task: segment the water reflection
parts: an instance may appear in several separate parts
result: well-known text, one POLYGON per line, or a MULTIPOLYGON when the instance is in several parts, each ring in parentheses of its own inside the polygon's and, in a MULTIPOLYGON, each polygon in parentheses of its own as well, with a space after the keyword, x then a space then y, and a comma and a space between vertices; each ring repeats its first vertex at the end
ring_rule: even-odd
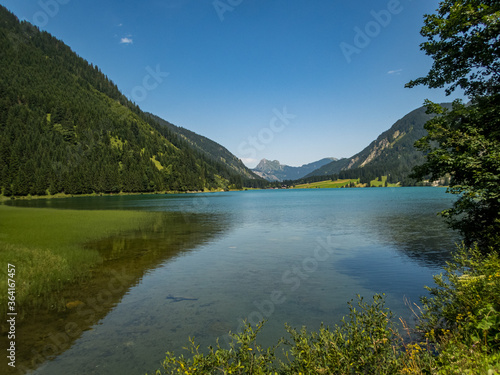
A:
MULTIPOLYGON (((444 193, 442 189, 410 188, 412 189, 394 189, 392 196, 374 200, 369 206, 365 206, 365 215, 363 215, 363 236, 370 238, 369 243, 358 247, 352 256, 339 262, 339 269, 344 273, 354 278, 375 293, 386 293, 400 299, 409 298, 418 304, 420 296, 427 294, 424 285, 433 286, 433 275, 440 273, 446 262, 451 260, 451 253, 456 247, 456 243, 460 241, 460 236, 449 228, 441 217, 437 213, 451 206, 456 197, 444 193)), ((373 192, 372 198, 381 192, 373 192)))
POLYGON ((203 194, 135 194, 131 195, 114 195, 92 196, 80 196, 68 198, 52 198, 28 199, 13 199, 2 202, 2 203, 10 206, 63 209, 84 210, 121 210, 125 209, 155 211, 163 211, 173 206, 172 202, 182 202, 177 208, 170 210, 187 213, 194 212, 199 212, 198 208, 206 204, 203 194))
POLYGON ((423 267, 439 269, 446 265, 446 262, 451 260, 450 252, 455 249, 455 244, 460 241, 460 237, 457 232, 451 231, 440 217, 434 217, 427 215, 417 215, 407 216, 400 215, 389 218, 386 222, 386 226, 382 227, 380 233, 384 237, 395 246, 397 251, 409 258, 423 267))
POLYGON ((162 213, 150 213, 147 220, 141 223, 137 229, 85 244, 86 248, 98 250, 103 258, 102 264, 93 271, 92 278, 83 283, 67 287, 58 294, 68 308, 62 312, 53 311, 39 312, 27 317, 24 322, 17 327, 16 338, 20 344, 17 348, 17 366, 16 373, 24 373, 37 367, 47 361, 55 358, 70 347, 83 333, 102 319, 119 303, 132 286, 137 285, 144 276, 162 264, 182 255, 195 250, 199 246, 215 240, 229 228, 230 224, 224 217, 199 214, 186 215, 178 213, 162 213))
MULTIPOLYGON (((43 350, 44 344, 54 342, 52 333, 66 348, 73 344, 72 348, 37 370, 38 374, 92 373, 142 373, 158 367, 165 350, 181 350, 189 336, 196 336, 203 347, 214 343, 216 337, 237 329, 242 319, 263 316, 269 319, 263 338, 270 344, 283 334, 283 322, 299 327, 304 324, 314 330, 322 322, 333 325, 347 309, 346 303, 358 293, 367 297, 375 293, 387 293, 389 307, 400 314, 404 295, 418 299, 454 246, 453 235, 435 214, 450 205, 450 198, 438 189, 397 189, 345 189, 310 191, 261 191, 190 195, 103 197, 54 200, 49 204, 62 208, 134 209, 152 212, 155 219, 130 232, 93 242, 85 245, 99 251, 105 260, 92 281, 64 292, 66 300, 75 304, 62 315, 47 315, 46 321, 57 320, 58 324, 33 338, 26 335, 22 342, 38 342, 38 352, 43 350), (331 239, 331 253, 314 263, 316 242, 331 239), (273 291, 283 292, 283 301, 270 307, 268 301, 273 291), (69 338, 65 342, 60 334, 69 329, 69 338), (99 324, 82 333, 99 320, 99 324)), ((44 205, 49 202, 14 202, 14 203, 44 205)), ((43 322, 32 326, 40 330, 43 322)), ((65 350, 59 348, 55 355, 65 350)), ((38 357, 45 361, 45 354, 38 357)))
POLYGON ((455 243, 461 240, 459 235, 448 227, 442 217, 438 216, 438 212, 451 207, 456 197, 450 194, 446 194, 443 189, 429 188, 398 189, 390 203, 393 207, 389 207, 381 212, 376 216, 371 216, 373 220, 378 220, 378 226, 375 222, 371 225, 376 228, 381 241, 420 266, 436 270, 441 269, 450 258, 450 252, 455 249, 455 243))
POLYGON ((151 220, 146 223, 142 223, 140 227, 135 230, 86 244, 88 248, 97 249, 106 261, 129 261, 135 258, 139 270, 142 264, 150 269, 154 262, 164 259, 170 259, 181 254, 186 251, 191 251, 194 247, 207 241, 212 240, 218 235, 228 230, 230 222, 221 215, 191 214, 187 215, 182 213, 171 212, 150 213, 151 220))

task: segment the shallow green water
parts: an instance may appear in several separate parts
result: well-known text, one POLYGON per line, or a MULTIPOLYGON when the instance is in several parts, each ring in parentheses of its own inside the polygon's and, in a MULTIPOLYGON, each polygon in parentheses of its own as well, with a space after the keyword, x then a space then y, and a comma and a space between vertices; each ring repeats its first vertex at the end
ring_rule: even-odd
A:
POLYGON ((35 374, 94 374, 155 372, 167 350, 182 354, 188 338, 195 336, 202 347, 213 344, 218 336, 222 343, 227 332, 237 330, 243 318, 255 323, 262 318, 268 319, 260 340, 265 344, 273 344, 284 334, 284 323, 316 329, 322 323, 333 326, 347 311, 347 302, 359 294, 369 297, 375 293, 386 293, 388 306, 407 319, 410 315, 403 298, 416 302, 424 292, 423 286, 432 284, 432 275, 439 272, 458 239, 435 214, 450 206, 454 198, 438 188, 386 188, 381 189, 347 189, 255 191, 184 195, 155 195, 79 198, 13 202, 13 204, 56 208, 117 209, 175 212, 175 220, 160 220, 150 229, 145 228, 89 244, 111 258, 114 250, 118 258, 155 248, 156 260, 141 263, 142 271, 96 323, 72 340, 65 351, 42 364, 35 370, 35 374))

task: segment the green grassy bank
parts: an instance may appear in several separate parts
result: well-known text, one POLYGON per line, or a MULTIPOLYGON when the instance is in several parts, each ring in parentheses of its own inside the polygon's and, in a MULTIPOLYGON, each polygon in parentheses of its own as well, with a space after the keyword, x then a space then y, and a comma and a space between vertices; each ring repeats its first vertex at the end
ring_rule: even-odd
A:
MULTIPOLYGON (((26 311, 42 308, 55 308, 57 303, 54 293, 71 283, 77 282, 90 276, 94 267, 101 263, 102 259, 98 251, 85 248, 85 243, 109 236, 120 231, 126 231, 137 227, 148 218, 148 213, 129 211, 98 211, 21 208, 0 205, 0 290, 7 291, 7 264, 15 265, 15 276, 16 288, 15 295, 16 309, 20 314, 21 319, 26 311)), ((7 292, 0 295, 0 313, 5 314, 7 307, 7 292)))
MULTIPOLYGON (((338 179, 336 180, 327 180, 309 183, 295 185, 294 188, 301 189, 333 188, 356 187, 366 187, 369 185, 366 183, 360 183, 360 179, 338 179)), ((387 183, 387 176, 383 176, 381 177, 370 181, 370 187, 398 187, 402 185, 399 183, 387 183)))
POLYGON ((383 177, 379 178, 370 181, 370 186, 373 187, 397 187, 401 186, 400 183, 388 183, 387 180, 387 176, 381 176, 383 177))
POLYGON ((342 180, 334 180, 336 181, 328 180, 310 183, 296 185, 294 188, 302 189, 325 188, 340 188, 348 186, 352 183, 356 185, 359 184, 359 180, 353 179, 346 179, 342 180))

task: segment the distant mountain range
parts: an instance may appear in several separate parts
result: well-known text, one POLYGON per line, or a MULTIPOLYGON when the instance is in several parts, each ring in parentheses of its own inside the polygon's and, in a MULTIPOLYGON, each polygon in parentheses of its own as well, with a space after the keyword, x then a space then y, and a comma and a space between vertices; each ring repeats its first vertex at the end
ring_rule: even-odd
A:
POLYGON ((294 180, 312 178, 358 178, 365 181, 388 175, 388 182, 413 183, 408 177, 413 167, 424 162, 424 155, 413 147, 415 142, 426 134, 424 124, 431 118, 424 107, 414 110, 399 120, 363 150, 350 158, 339 159, 327 158, 297 167, 283 165, 278 161, 262 160, 252 172, 242 162, 225 148, 207 138, 143 111, 123 95, 115 84, 96 67, 77 55, 61 41, 25 21, 21 21, 0 4, 0 194, 7 196, 16 195, 41 195, 61 193, 71 194, 170 191, 197 191, 249 187, 265 187, 268 181, 294 180))
POLYGON ((303 165, 299 167, 295 167, 281 164, 278 160, 271 161, 263 158, 253 170, 257 175, 271 182, 275 181, 292 180, 300 179, 305 176, 323 166, 338 159, 331 157, 325 158, 318 161, 303 165))
MULTIPOLYGON (((389 182, 400 182, 404 184, 415 183, 408 178, 414 166, 424 163, 424 155, 414 147, 414 142, 428 133, 424 128, 425 123, 434 116, 426 113, 426 107, 421 107, 409 113, 392 125, 390 129, 382 133, 373 142, 360 152, 351 157, 333 161, 309 173, 305 177, 338 175, 339 178, 360 178, 367 181, 386 175, 389 182)), ((450 102, 440 105, 451 108, 450 102)))
MULTIPOLYGON (((333 158, 325 158, 313 163, 307 164, 300 167, 293 167, 281 164, 276 160, 272 161, 264 159, 252 170, 258 175, 270 181, 299 180, 303 183, 322 179, 338 178, 343 179, 359 179, 363 184, 386 175, 389 183, 399 183, 403 185, 411 185, 417 182, 408 177, 415 166, 422 164, 425 160, 424 155, 413 146, 415 142, 427 134, 424 125, 434 115, 426 113, 427 108, 423 106, 412 111, 397 121, 386 131, 381 134, 365 148, 350 158, 337 159, 333 158)), ((445 103, 441 106, 451 108, 451 103, 445 103)))

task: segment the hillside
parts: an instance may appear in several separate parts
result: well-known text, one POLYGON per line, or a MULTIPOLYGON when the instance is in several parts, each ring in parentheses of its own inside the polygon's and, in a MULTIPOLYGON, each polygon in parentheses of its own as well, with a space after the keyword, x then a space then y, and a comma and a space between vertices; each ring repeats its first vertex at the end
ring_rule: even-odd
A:
POLYGON ((245 166, 240 159, 239 159, 231 153, 223 146, 205 137, 187 129, 175 125, 151 113, 146 113, 150 118, 161 126, 165 127, 185 141, 194 149, 200 152, 209 158, 216 162, 222 163, 228 166, 233 171, 247 178, 254 179, 258 179, 259 177, 245 166))
POLYGON ((276 160, 272 161, 266 159, 262 159, 259 163, 253 170, 256 174, 269 181, 279 181, 300 179, 313 171, 337 159, 333 158, 325 158, 318 161, 300 166, 301 167, 294 167, 280 164, 280 162, 276 160))
MULTIPOLYGON (((424 155, 414 148, 415 141, 423 137, 426 133, 423 125, 433 116, 426 113, 426 107, 421 107, 409 113, 392 125, 390 129, 382 133, 373 142, 360 152, 349 158, 344 158, 330 163, 310 173, 305 177, 337 175, 340 179, 351 179, 360 178, 362 182, 368 182, 382 176, 388 176, 388 183, 399 182, 404 184, 413 183, 408 177, 414 166, 424 163, 424 155)), ((446 107, 450 104, 441 104, 446 107)))
POLYGON ((179 133, 159 124, 123 95, 112 81, 96 67, 77 55, 61 41, 26 22, 21 22, 5 8, 0 6, 0 188, 2 195, 27 195, 98 193, 205 190, 258 185, 262 183, 243 167, 238 169, 195 147, 179 133))

